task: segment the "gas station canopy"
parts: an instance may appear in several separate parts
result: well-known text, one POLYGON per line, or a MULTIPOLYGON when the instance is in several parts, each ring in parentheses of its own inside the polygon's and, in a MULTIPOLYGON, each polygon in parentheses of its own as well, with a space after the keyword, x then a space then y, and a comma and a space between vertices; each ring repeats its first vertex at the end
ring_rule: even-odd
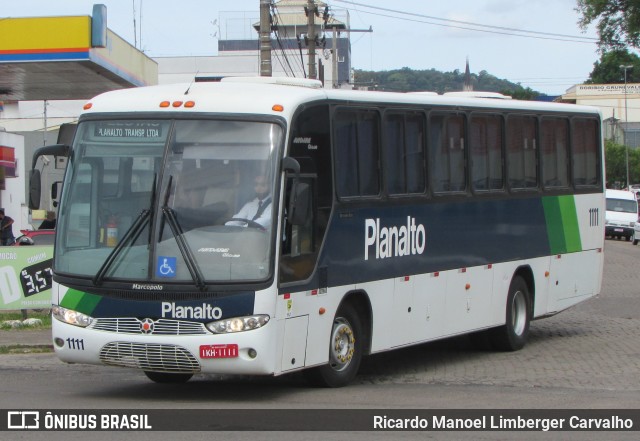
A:
POLYGON ((0 101, 87 99, 106 91, 125 88, 157 84, 158 72, 157 63, 132 46, 106 27, 106 6, 94 5, 93 16, 13 18, 0 18, 0 101))

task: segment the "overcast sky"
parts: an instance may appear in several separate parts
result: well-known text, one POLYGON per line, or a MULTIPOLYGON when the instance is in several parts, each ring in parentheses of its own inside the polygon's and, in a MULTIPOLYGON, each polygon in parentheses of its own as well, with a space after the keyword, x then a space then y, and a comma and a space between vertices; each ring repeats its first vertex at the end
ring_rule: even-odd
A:
MULTIPOLYGON (((414 69, 435 69, 443 71, 463 70, 468 56, 472 73, 483 71, 550 95, 561 94, 572 85, 583 82, 587 78, 599 56, 596 49, 594 29, 582 34, 577 24, 579 16, 575 10, 576 0, 327 0, 339 19, 349 18, 351 28, 360 30, 372 28, 372 33, 352 33, 352 68, 369 70, 388 70, 406 67, 414 69)), ((102 0, 107 7, 108 27, 150 56, 216 55, 218 38, 258 38, 249 26, 259 17, 259 0, 102 0)), ((1 0, 0 17, 92 15, 93 0, 1 0)))

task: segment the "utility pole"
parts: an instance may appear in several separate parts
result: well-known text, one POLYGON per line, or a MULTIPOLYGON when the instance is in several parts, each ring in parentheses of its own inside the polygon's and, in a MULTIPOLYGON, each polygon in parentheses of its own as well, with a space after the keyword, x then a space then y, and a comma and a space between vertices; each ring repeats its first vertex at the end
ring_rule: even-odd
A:
POLYGON ((620 65, 620 68, 624 70, 624 91, 625 113, 625 130, 623 131, 624 137, 625 151, 626 173, 626 183, 627 189, 630 189, 629 172, 629 148, 627 144, 628 119, 627 96, 627 70, 634 67, 631 65, 620 65))
MULTIPOLYGON (((337 46, 338 34, 338 26, 334 24, 325 24, 325 27, 332 27, 332 88, 339 88, 338 77, 338 59, 339 59, 337 46)), ((341 28, 340 31, 345 32, 359 32, 370 33, 374 31, 370 25, 369 29, 359 29, 341 28)))
POLYGON ((315 0, 308 0, 306 10, 308 22, 308 30, 307 34, 308 40, 308 67, 309 73, 308 77, 311 79, 317 79, 315 55, 316 47, 315 19, 316 9, 315 0))
POLYGON ((272 76, 271 44, 271 27, 270 12, 271 0, 260 0, 260 32, 259 30, 260 38, 260 76, 272 76))

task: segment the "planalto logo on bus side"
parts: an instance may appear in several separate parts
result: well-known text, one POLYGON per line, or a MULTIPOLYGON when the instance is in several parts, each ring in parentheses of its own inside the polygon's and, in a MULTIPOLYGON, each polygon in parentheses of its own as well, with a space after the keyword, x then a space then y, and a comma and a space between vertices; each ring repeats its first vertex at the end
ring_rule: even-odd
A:
POLYGON ((416 219, 408 215, 406 225, 398 225, 386 226, 382 225, 379 218, 365 220, 365 260, 369 260, 370 252, 374 249, 371 255, 375 255, 375 259, 380 259, 423 254, 426 246, 426 231, 423 224, 416 224, 416 219))

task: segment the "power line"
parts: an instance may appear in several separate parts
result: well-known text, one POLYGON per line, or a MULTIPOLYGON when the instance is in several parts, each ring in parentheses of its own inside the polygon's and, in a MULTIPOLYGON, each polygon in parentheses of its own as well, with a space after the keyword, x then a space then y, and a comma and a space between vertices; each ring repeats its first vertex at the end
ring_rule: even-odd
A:
POLYGON ((415 19, 399 17, 397 16, 361 10, 356 10, 363 13, 401 20, 459 29, 503 35, 507 35, 520 37, 580 43, 594 44, 598 42, 597 38, 554 33, 541 32, 522 29, 503 27, 463 21, 447 19, 386 8, 372 6, 347 0, 333 0, 338 2, 371 9, 405 15, 412 17, 425 18, 431 20, 436 20, 444 22, 444 23, 438 23, 415 19), (487 29, 470 28, 466 26, 474 26, 487 29), (446 23, 454 23, 455 25, 446 23))
MULTIPOLYGON (((285 44, 280 37, 280 28, 279 24, 281 20, 281 15, 278 10, 276 4, 271 4, 272 8, 274 20, 274 34, 279 47, 286 63, 291 73, 291 76, 296 77, 296 71, 300 72, 298 65, 299 61, 293 49, 287 47, 286 41, 290 40, 288 34, 286 25, 282 27, 284 34, 285 44), (296 68, 295 71, 290 61, 291 58, 296 68)), ((276 56, 284 70, 286 73, 286 70, 276 50, 276 56)), ((302 64, 302 71, 304 71, 304 66, 302 62, 299 63, 302 64)), ((307 77, 305 73, 303 77, 307 77)))

